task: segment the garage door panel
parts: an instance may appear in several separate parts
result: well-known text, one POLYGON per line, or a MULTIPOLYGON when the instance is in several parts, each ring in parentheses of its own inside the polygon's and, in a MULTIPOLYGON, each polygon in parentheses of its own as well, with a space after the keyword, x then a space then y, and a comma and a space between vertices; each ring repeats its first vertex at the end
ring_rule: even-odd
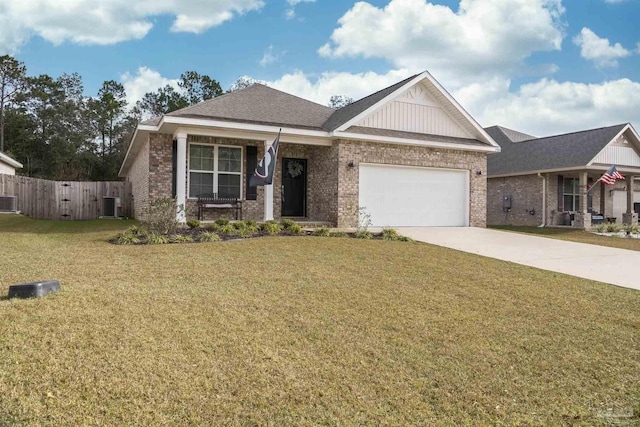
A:
POLYGON ((383 165, 360 164, 360 174, 359 203, 370 214, 374 226, 468 226, 468 171, 383 165))

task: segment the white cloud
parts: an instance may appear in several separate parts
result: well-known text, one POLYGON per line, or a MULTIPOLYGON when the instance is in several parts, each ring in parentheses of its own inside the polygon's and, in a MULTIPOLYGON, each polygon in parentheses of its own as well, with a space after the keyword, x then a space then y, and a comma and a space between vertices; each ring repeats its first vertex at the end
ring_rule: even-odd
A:
POLYGON ((93 0, 3 0, 0 4, 0 52, 14 52, 33 35, 37 35, 56 45, 65 42, 92 45, 106 45, 145 37, 153 26, 153 18, 162 15, 170 15, 175 17, 170 31, 199 33, 249 11, 260 9, 264 4, 263 0, 116 0, 97 2, 93 0))
POLYGON ((292 19, 296 16, 295 11, 293 8, 290 8, 285 10, 285 19, 290 20, 288 19, 292 19))
POLYGON ((332 95, 346 95, 356 100, 395 83, 411 75, 408 69, 392 70, 385 74, 380 74, 373 72, 354 74, 342 72, 325 72, 316 77, 308 75, 300 71, 284 75, 277 80, 266 82, 269 86, 321 104, 326 105, 332 95))
POLYGON ((536 82, 523 85, 515 91, 510 91, 510 80, 501 78, 494 78, 487 81, 476 83, 459 89, 452 94, 483 126, 488 126, 498 124, 538 136, 543 136, 574 131, 627 122, 631 122, 640 125, 640 83, 625 78, 596 84, 589 84, 573 82, 562 82, 544 78, 536 82))
POLYGON ((317 51, 321 56, 333 58, 347 57, 386 58, 397 68, 406 68, 416 71, 428 69, 441 77, 447 84, 468 81, 482 74, 486 76, 498 74, 506 75, 523 66, 524 60, 536 51, 560 50, 563 37, 563 24, 561 20, 564 10, 560 0, 461 0, 458 11, 423 0, 392 0, 382 9, 365 2, 358 2, 338 20, 340 26, 333 31, 329 41, 317 51))
POLYGON ((277 53, 274 53, 273 45, 270 45, 264 53, 263 57, 258 61, 261 66, 264 67, 273 63, 279 61, 286 52, 285 51, 277 53))
POLYGON ((614 4, 621 3, 627 0, 605 0, 605 3, 614 4))
POLYGON ((286 0, 288 4, 290 7, 289 8, 285 10, 285 19, 290 20, 288 19, 292 19, 296 16, 295 7, 295 6, 301 3, 313 3, 317 0, 286 0))
POLYGON ((574 37, 573 42, 581 48, 581 56, 588 60, 594 61, 598 67, 616 67, 618 64, 617 59, 623 58, 632 54, 619 43, 611 45, 608 39, 600 37, 587 27, 583 27, 579 35, 574 37))
POLYGON ((180 90, 178 83, 179 79, 170 79, 162 76, 159 72, 146 67, 139 67, 135 75, 132 75, 128 72, 121 75, 120 79, 125 89, 127 97, 127 102, 130 107, 134 105, 139 100, 148 92, 153 92, 162 87, 169 85, 173 87, 177 90, 180 90))

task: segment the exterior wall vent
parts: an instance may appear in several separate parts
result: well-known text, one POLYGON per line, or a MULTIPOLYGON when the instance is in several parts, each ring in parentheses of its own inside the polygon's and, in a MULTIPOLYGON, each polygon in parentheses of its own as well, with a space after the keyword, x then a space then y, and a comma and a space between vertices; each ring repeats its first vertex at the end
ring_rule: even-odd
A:
POLYGON ((103 217, 114 218, 119 218, 119 213, 121 206, 121 201, 119 197, 103 197, 103 217))
POLYGON ((16 196, 11 196, 3 195, 1 196, 0 197, 0 212, 17 212, 17 200, 16 196))

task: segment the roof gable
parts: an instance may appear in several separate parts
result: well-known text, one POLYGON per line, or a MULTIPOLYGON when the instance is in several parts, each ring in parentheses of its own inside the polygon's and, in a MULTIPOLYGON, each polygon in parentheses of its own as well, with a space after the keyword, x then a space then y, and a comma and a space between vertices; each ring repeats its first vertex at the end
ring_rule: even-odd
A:
POLYGON ((255 84, 246 88, 204 101, 195 105, 166 114, 170 116, 213 119, 250 123, 291 126, 310 129, 322 129, 322 126, 335 111, 331 108, 269 87, 261 84, 255 84))
POLYGON ((429 73, 425 71, 360 100, 335 112, 325 125, 325 129, 340 132, 354 128, 372 128, 466 139, 473 139, 490 146, 499 147, 492 139, 478 124, 429 73))
POLYGON ((629 123, 590 161, 590 165, 598 164, 599 165, 615 165, 619 167, 631 167, 640 168, 640 139, 638 135, 629 123))
POLYGON ((505 175, 548 170, 588 166, 592 160, 606 146, 628 125, 621 124, 613 126, 533 139, 520 142, 513 142, 498 125, 485 129, 502 148, 501 153, 488 157, 488 175, 505 175))

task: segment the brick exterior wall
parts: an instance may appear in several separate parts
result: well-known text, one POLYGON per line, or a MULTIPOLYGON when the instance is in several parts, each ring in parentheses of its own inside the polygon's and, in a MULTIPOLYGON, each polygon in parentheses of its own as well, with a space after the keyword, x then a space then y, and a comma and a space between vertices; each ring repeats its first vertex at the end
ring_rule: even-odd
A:
MULTIPOLYGON (((486 171, 486 154, 482 153, 359 141, 335 140, 331 146, 321 146, 281 143, 278 155, 274 180, 274 219, 281 219, 281 194, 283 158, 307 159, 307 220, 317 222, 328 222, 339 227, 353 227, 357 225, 357 215, 359 191, 359 179, 358 166, 360 162, 469 170, 470 198, 470 225, 480 227, 486 226, 486 206, 487 194, 486 171), (353 168, 346 166, 351 160, 356 164, 353 168), (483 175, 477 175, 475 171, 482 171, 483 175)), ((148 199, 159 197, 171 197, 172 161, 172 135, 155 133, 150 135, 146 153, 148 161, 148 199)), ((259 160, 264 154, 264 141, 259 141, 206 137, 189 135, 188 142, 243 146, 256 146, 259 160)), ((264 187, 258 187, 257 201, 243 201, 243 218, 261 221, 264 217, 264 187)), ((234 212, 223 210, 206 210, 204 220, 212 220, 221 217, 232 217, 234 212)), ((187 219, 197 218, 197 199, 187 199, 187 219)), ((242 185, 244 195, 246 185, 246 155, 243 151, 243 170, 242 185)), ((143 162, 133 165, 142 168, 143 162)), ((144 184, 140 184, 140 191, 144 191, 144 184)))
POLYGON ((126 180, 130 182, 132 186, 133 208, 133 217, 139 220, 144 220, 144 214, 149 202, 149 142, 147 139, 137 154, 126 176, 126 180))
POLYGON ((469 204, 470 216, 469 220, 470 226, 479 227, 486 227, 486 153, 439 149, 425 147, 377 143, 373 142, 340 140, 335 142, 338 147, 338 198, 337 227, 353 227, 357 225, 357 214, 359 194, 359 163, 372 163, 469 170, 469 181, 470 197, 469 204), (356 166, 351 168, 346 165, 352 160, 356 166), (477 175, 475 171, 482 171, 483 175, 477 175))

